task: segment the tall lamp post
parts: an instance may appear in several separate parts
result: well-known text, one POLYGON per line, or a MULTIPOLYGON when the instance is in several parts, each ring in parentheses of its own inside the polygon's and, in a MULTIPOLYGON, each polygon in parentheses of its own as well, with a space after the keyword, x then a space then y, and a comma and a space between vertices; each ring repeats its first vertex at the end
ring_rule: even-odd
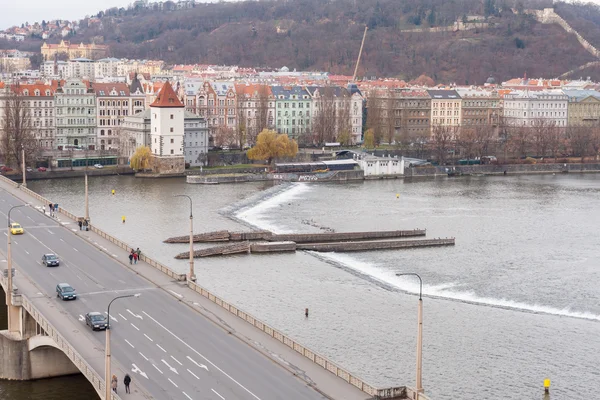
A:
POLYGON ((138 294, 133 294, 115 297, 108 305, 107 316, 106 338, 105 359, 105 400, 111 400, 111 362, 110 339, 110 307, 112 303, 116 300, 124 298, 135 297, 139 297, 141 293, 136 293, 138 294))
POLYGON ((10 230, 11 222, 10 215, 13 209, 26 206, 23 204, 21 205, 17 205, 10 208, 7 215, 8 220, 7 245, 7 269, 8 267, 7 276, 7 286, 8 290, 6 294, 7 295, 8 313, 8 325, 9 333, 12 326, 12 313, 10 308, 12 305, 13 283, 12 280, 12 263, 11 240, 12 235, 10 230))
POLYGON ((22 186, 25 187, 27 186, 26 181, 26 172, 25 153, 24 147, 25 146, 21 145, 22 149, 22 186))
POLYGON ((89 225, 89 207, 88 186, 88 165, 87 148, 86 151, 86 157, 85 178, 85 222, 86 220, 89 225))
POLYGON ((416 355, 416 389, 417 393, 423 393, 424 391, 422 384, 422 342, 423 320, 423 312, 422 289, 422 280, 420 276, 416 273, 399 273, 395 276, 416 276, 419 280, 420 284, 419 291, 418 316, 418 330, 416 355))
POLYGON ((176 195, 173 197, 187 197, 190 202, 190 225, 189 248, 190 246, 189 253, 189 273, 188 280, 195 282, 196 281, 196 277, 194 269, 194 262, 193 239, 193 205, 191 197, 187 195, 176 195))

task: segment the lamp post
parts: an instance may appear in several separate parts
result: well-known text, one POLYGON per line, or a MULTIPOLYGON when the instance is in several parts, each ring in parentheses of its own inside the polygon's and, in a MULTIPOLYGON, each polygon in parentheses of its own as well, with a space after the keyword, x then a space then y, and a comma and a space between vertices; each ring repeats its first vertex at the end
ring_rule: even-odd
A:
POLYGON ((190 246, 189 253, 189 271, 188 280, 195 282, 196 281, 196 277, 194 269, 194 262, 193 239, 193 205, 191 197, 187 195, 176 195, 173 197, 187 197, 190 202, 190 225, 189 248, 190 246))
POLYGON ((418 330, 416 355, 416 389, 417 393, 423 393, 424 391, 422 384, 422 342, 423 320, 423 312, 422 289, 422 280, 420 276, 416 273, 399 273, 395 276, 408 276, 406 275, 416 276, 419 280, 420 284, 419 291, 418 316, 418 330))
POLYGON ((138 293, 137 294, 133 294, 115 297, 108 305, 107 316, 106 338, 105 357, 105 400, 111 400, 111 362, 110 339, 110 307, 112 303, 116 300, 124 298, 134 297, 138 297, 142 294, 138 293))
POLYGON ((7 277, 7 288, 8 290, 6 294, 7 295, 8 313, 8 328, 10 332, 12 325, 12 313, 10 308, 12 305, 13 283, 12 280, 12 263, 11 240, 12 235, 10 230, 11 222, 10 215, 13 209, 25 206, 25 204, 17 205, 10 208, 7 215, 8 221, 7 244, 7 266, 8 270, 7 277))
POLYGON ((88 186, 88 166, 87 149, 86 152, 86 160, 85 175, 84 180, 85 178, 85 222, 86 220, 89 225, 89 207, 88 186))
POLYGON ((21 145, 22 149, 22 186, 25 187, 27 186, 26 181, 26 172, 25 153, 24 147, 25 146, 21 145))

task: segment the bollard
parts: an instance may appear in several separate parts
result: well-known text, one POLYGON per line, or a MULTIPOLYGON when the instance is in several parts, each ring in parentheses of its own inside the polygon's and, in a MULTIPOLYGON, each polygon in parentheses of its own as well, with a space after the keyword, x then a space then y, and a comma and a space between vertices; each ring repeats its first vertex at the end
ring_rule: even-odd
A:
POLYGON ((546 378, 545 380, 544 378, 544 392, 545 394, 549 394, 550 384, 550 379, 546 378))
POLYGON ((309 309, 307 308, 305 308, 305 317, 308 317, 309 315, 309 309))
POLYGON ((122 216, 122 223, 125 223, 126 221, 126 217, 124 216, 122 216))

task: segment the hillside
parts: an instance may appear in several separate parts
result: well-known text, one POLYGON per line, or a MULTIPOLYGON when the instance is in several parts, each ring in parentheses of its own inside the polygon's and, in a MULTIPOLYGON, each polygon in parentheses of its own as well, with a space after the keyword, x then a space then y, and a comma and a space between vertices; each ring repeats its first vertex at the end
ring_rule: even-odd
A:
MULTIPOLYGON (((99 13, 101 23, 93 25, 83 19, 81 29, 72 41, 103 41, 111 46, 111 56, 131 58, 162 59, 169 63, 201 63, 278 68, 282 66, 306 70, 327 70, 333 73, 352 74, 365 24, 369 27, 359 76, 386 76, 413 79, 424 73, 438 82, 482 83, 491 75, 500 81, 526 73, 531 77, 554 77, 595 60, 576 40, 557 25, 544 25, 535 21, 533 17, 510 10, 539 9, 550 6, 549 1, 469 0, 449 1, 435 0, 410 1, 386 0, 290 0, 231 3, 201 4, 186 10, 112 9, 99 13), (450 27, 456 22, 479 23, 469 30, 430 32, 429 28, 450 27), (424 29, 428 31, 406 31, 424 29)), ((579 25, 584 29, 580 33, 593 43, 600 35, 600 13, 595 6, 568 5, 560 3, 556 9, 577 30, 579 25), (586 36, 585 31, 594 32, 586 36)), ((594 79, 600 80, 599 68, 590 68, 589 73, 594 79)), ((26 42, 18 46, 26 49, 37 46, 40 42, 26 42)))

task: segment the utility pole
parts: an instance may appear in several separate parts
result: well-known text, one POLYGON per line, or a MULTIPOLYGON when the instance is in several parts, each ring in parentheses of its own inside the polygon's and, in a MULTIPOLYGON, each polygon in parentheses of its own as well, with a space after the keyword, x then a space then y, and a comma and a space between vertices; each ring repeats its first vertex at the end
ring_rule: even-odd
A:
POLYGON ((22 186, 24 187, 28 186, 26 184, 26 172, 25 153, 24 146, 22 145, 22 186))
POLYGON ((191 197, 187 195, 176 195, 173 197, 187 197, 190 202, 190 224, 189 247, 189 271, 188 280, 194 282, 196 281, 196 277, 194 269, 194 262, 193 239, 193 205, 191 197))

